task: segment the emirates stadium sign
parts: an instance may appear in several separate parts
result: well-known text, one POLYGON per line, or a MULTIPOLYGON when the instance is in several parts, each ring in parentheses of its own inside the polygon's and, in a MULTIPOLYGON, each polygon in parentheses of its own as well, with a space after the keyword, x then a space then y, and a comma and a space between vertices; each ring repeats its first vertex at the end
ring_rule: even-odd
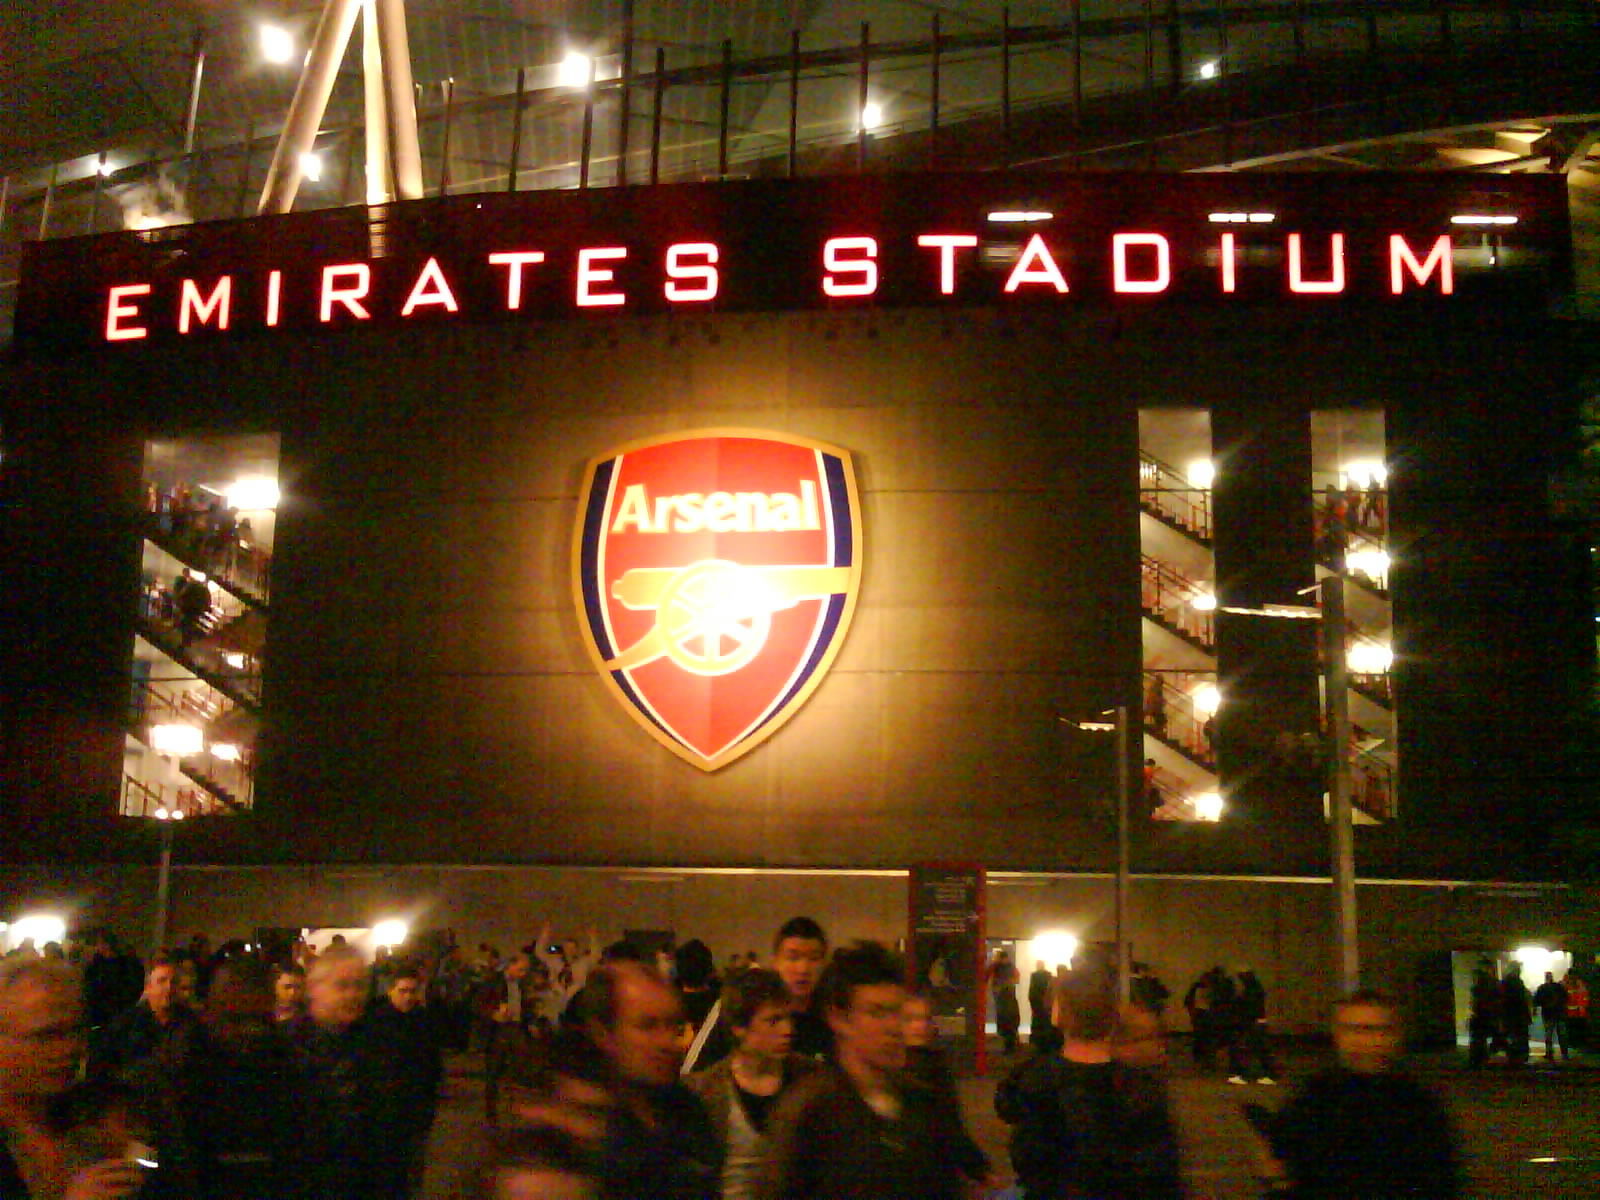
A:
POLYGON ((590 655, 613 696, 644 730, 686 761, 708 772, 733 762, 772 735, 802 706, 827 672, 850 624, 860 581, 861 539, 857 490, 849 452, 824 443, 784 434, 740 429, 703 429, 630 443, 589 462, 580 494, 574 542, 574 599, 590 655))

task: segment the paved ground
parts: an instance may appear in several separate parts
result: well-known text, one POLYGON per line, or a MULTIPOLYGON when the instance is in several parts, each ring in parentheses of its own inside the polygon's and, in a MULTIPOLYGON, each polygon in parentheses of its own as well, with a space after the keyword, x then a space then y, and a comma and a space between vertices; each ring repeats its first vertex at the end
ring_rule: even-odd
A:
MULTIPOLYGON (((1600 1054, 1550 1067, 1538 1061, 1522 1069, 1496 1064, 1476 1073, 1465 1070, 1462 1056, 1440 1053, 1413 1058, 1412 1068, 1445 1095, 1460 1130, 1469 1179, 1469 1196, 1477 1200, 1565 1200, 1600 1196, 1600 1054)), ((1220 1077, 1199 1075, 1177 1045, 1172 1058, 1172 1095, 1182 1137, 1184 1167, 1191 1200, 1228 1200, 1257 1197, 1257 1143, 1239 1108, 1243 1101, 1279 1104, 1298 1081, 1325 1062, 1322 1051, 1304 1047, 1285 1047, 1280 1054, 1284 1076, 1278 1088, 1227 1085, 1220 1077)), ((426 1191, 427 1200, 458 1200, 468 1194, 468 1180, 481 1155, 482 1080, 477 1060, 463 1057, 453 1061, 431 1149, 426 1191)), ((1009 1181, 1005 1127, 992 1112, 996 1067, 988 1078, 963 1078, 960 1091, 971 1130, 1009 1181)))

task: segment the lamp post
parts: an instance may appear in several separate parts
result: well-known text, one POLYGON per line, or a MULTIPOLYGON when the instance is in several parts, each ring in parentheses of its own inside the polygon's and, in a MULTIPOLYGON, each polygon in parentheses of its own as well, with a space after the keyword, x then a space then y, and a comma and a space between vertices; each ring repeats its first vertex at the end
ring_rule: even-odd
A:
POLYGON ((1119 705, 1100 714, 1113 717, 1113 721, 1066 721, 1084 732, 1113 732, 1116 757, 1117 852, 1114 899, 1114 922, 1116 985, 1119 1003, 1129 1003, 1131 991, 1131 962, 1128 921, 1130 884, 1130 786, 1127 705, 1119 705))
MULTIPOLYGON (((153 815, 160 826, 160 848, 155 915, 152 932, 151 954, 159 952, 166 942, 170 896, 170 877, 175 823, 185 818, 184 810, 176 803, 172 808, 158 807, 153 815)), ((175 774, 181 777, 180 764, 182 757, 198 754, 202 749, 203 735, 197 727, 184 724, 161 724, 151 727, 150 738, 152 749, 171 760, 175 774)))
POLYGON ((1360 987, 1358 923, 1356 904, 1347 663, 1344 648, 1344 575, 1342 569, 1324 578, 1320 584, 1301 592, 1319 591, 1320 607, 1268 603, 1258 608, 1223 606, 1222 611, 1233 614, 1282 619, 1319 619, 1322 624, 1325 665, 1326 748, 1334 947, 1334 974, 1341 997, 1352 993, 1360 987))

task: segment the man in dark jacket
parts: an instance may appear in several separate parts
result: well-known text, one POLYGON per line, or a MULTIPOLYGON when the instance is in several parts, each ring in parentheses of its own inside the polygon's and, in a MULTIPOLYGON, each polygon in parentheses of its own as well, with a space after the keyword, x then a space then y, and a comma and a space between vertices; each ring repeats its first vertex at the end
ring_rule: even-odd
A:
POLYGON ((881 1200, 891 1197, 924 1200, 958 1200, 963 1186, 954 1139, 948 1136, 937 1097, 925 1089, 904 1087, 898 1077, 906 1062, 902 1009, 905 998, 903 965, 880 944, 864 943, 837 951, 816 990, 835 1039, 835 1060, 792 1089, 780 1103, 771 1126, 771 1149, 756 1195, 767 1200, 881 1200))
POLYGON ((1461 1193, 1456 1140, 1444 1107, 1430 1091, 1394 1067, 1403 1043, 1401 1022, 1391 1002, 1375 992, 1360 991, 1339 1004, 1334 1012, 1333 1033, 1338 1065, 1311 1078, 1267 1126, 1270 1147, 1292 1187, 1294 1200, 1453 1200, 1461 1193))
POLYGON ((91 1044, 90 1073, 97 1075, 127 1074, 159 1054, 168 1058, 181 1059, 187 1055, 186 1044, 193 1039, 197 1025, 195 1014, 176 999, 178 965, 170 958, 158 956, 153 958, 146 974, 143 993, 137 1003, 122 1012, 102 1028, 91 1044))
POLYGON ((655 971, 639 963, 616 961, 599 965, 588 977, 583 1008, 583 1033, 604 1058, 611 1103, 600 1153, 600 1196, 605 1200, 713 1200, 720 1195, 722 1156, 710 1121, 700 1099, 681 1083, 683 1011, 678 992, 655 971))
POLYGON ((420 1190, 427 1140, 437 1112, 439 1087, 443 1074, 442 1056, 433 1019, 423 1004, 423 973, 415 963, 406 959, 393 966, 387 975, 387 990, 372 1006, 367 1017, 373 1052, 382 1064, 381 1082, 391 1090, 381 1108, 390 1125, 381 1132, 401 1181, 396 1189, 410 1195, 420 1190))
POLYGON ((1113 1038, 1118 1022, 1113 998, 1093 985, 1067 982, 1056 990, 1053 1018, 1064 1039, 1059 1052, 1042 1053, 1011 1074, 996 1091, 996 1109, 1002 1119, 1015 1126, 1010 1144, 1013 1166, 1029 1200, 1142 1200, 1181 1195, 1177 1151, 1170 1121, 1163 1120, 1150 1097, 1159 1095, 1133 1067, 1114 1061, 1113 1038))

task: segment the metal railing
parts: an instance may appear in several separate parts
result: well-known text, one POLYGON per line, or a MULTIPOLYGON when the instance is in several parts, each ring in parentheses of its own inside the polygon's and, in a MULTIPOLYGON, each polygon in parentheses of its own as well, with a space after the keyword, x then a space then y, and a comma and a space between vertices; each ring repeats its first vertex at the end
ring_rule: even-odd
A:
POLYGON ((1209 585, 1189 578, 1152 556, 1141 554, 1141 605, 1146 614, 1179 631, 1212 652, 1215 646, 1214 611, 1195 607, 1193 602, 1197 596, 1211 596, 1209 585))
POLYGON ((1164 517, 1201 540, 1209 541, 1212 534, 1211 495, 1210 489, 1195 487, 1185 476, 1170 465, 1141 450, 1140 455, 1140 501, 1143 506, 1164 517))
POLYGON ((1163 741, 1181 750, 1186 756, 1210 769, 1214 768, 1214 712, 1203 710, 1196 698, 1196 691, 1204 686, 1216 687, 1215 672, 1206 672, 1146 669, 1143 673, 1143 721, 1145 729, 1163 741))

